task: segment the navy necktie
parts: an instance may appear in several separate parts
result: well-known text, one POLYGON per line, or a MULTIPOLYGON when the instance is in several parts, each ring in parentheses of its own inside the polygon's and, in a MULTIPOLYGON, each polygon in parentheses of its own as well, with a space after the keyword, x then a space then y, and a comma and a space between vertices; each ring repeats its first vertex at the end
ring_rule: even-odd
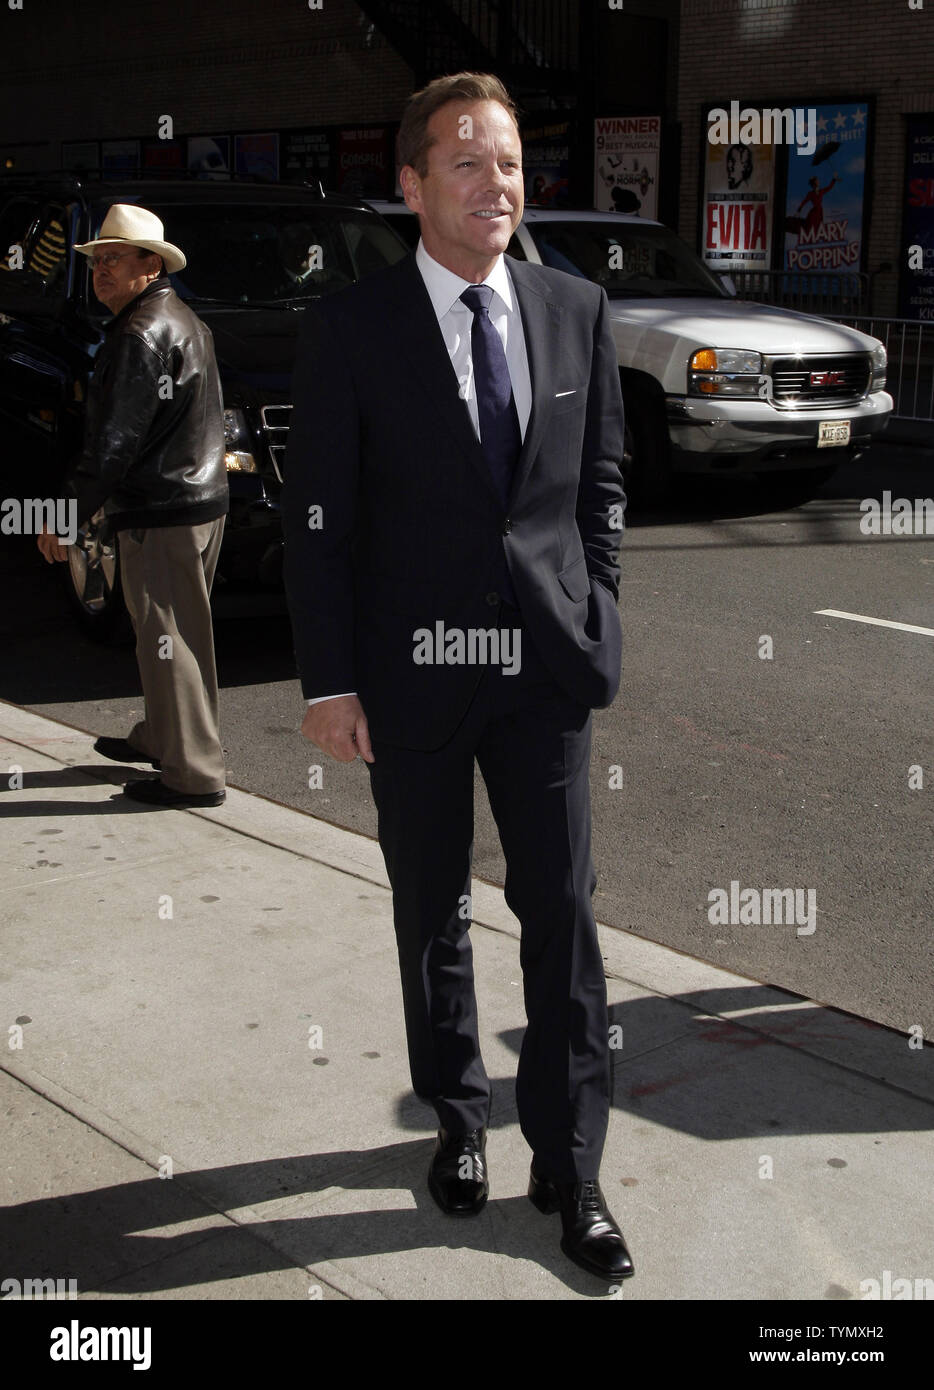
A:
POLYGON ((459 297, 474 314, 471 337, 473 371, 478 409, 481 448, 505 509, 508 502, 516 465, 522 445, 521 432, 502 340, 488 315, 494 289, 489 285, 469 286, 459 297))

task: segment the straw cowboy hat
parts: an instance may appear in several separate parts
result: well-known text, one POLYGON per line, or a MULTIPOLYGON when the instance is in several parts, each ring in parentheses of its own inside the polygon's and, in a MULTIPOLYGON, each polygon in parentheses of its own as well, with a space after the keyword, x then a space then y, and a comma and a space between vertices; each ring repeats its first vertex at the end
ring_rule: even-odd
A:
POLYGON ((105 245, 129 245, 153 252, 163 258, 165 269, 169 273, 181 270, 186 266, 186 257, 180 249, 163 239, 164 228, 161 220, 153 213, 143 208, 132 205, 115 204, 111 206, 102 224, 99 235, 94 241, 74 246, 75 250, 86 255, 93 255, 98 247, 105 245))

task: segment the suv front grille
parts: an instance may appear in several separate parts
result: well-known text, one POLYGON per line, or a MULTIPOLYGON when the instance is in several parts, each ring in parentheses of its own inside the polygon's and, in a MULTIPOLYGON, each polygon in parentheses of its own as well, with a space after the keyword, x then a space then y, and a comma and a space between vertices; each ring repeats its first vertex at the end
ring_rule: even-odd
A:
POLYGON ((773 398, 776 404, 787 407, 833 405, 844 405, 857 402, 866 396, 871 383, 871 359, 868 353, 854 354, 818 355, 800 357, 784 356, 770 359, 767 369, 772 379, 773 398))
POLYGON ((261 419, 274 469, 280 482, 283 482, 285 452, 289 429, 291 404, 263 405, 260 410, 261 419))

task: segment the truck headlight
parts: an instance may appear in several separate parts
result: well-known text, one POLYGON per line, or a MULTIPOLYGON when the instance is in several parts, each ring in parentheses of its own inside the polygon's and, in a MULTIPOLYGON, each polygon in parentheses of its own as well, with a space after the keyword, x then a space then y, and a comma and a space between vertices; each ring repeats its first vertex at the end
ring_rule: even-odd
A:
POLYGON ((872 377, 870 393, 884 389, 886 385, 887 353, 885 346, 880 343, 871 353, 872 377))
POLYGON ((225 465, 228 472, 243 472, 258 473, 259 469, 250 448, 250 438, 245 418, 241 410, 234 408, 224 409, 225 457, 225 465))
POLYGON ((696 351, 688 362, 688 394, 699 396, 761 397, 767 389, 768 379, 762 376, 762 355, 752 350, 706 348, 696 351))

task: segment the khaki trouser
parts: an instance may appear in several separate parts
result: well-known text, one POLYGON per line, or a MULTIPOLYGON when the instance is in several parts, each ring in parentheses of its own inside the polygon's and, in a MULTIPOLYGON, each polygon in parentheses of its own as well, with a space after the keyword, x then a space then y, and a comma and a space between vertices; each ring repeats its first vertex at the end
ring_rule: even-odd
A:
POLYGON ((127 740, 147 756, 161 760, 161 780, 172 790, 198 794, 224 789, 225 763, 219 736, 219 703, 209 598, 226 518, 205 523, 119 531, 122 588, 136 635, 136 653, 145 702, 145 718, 133 727, 127 740))

